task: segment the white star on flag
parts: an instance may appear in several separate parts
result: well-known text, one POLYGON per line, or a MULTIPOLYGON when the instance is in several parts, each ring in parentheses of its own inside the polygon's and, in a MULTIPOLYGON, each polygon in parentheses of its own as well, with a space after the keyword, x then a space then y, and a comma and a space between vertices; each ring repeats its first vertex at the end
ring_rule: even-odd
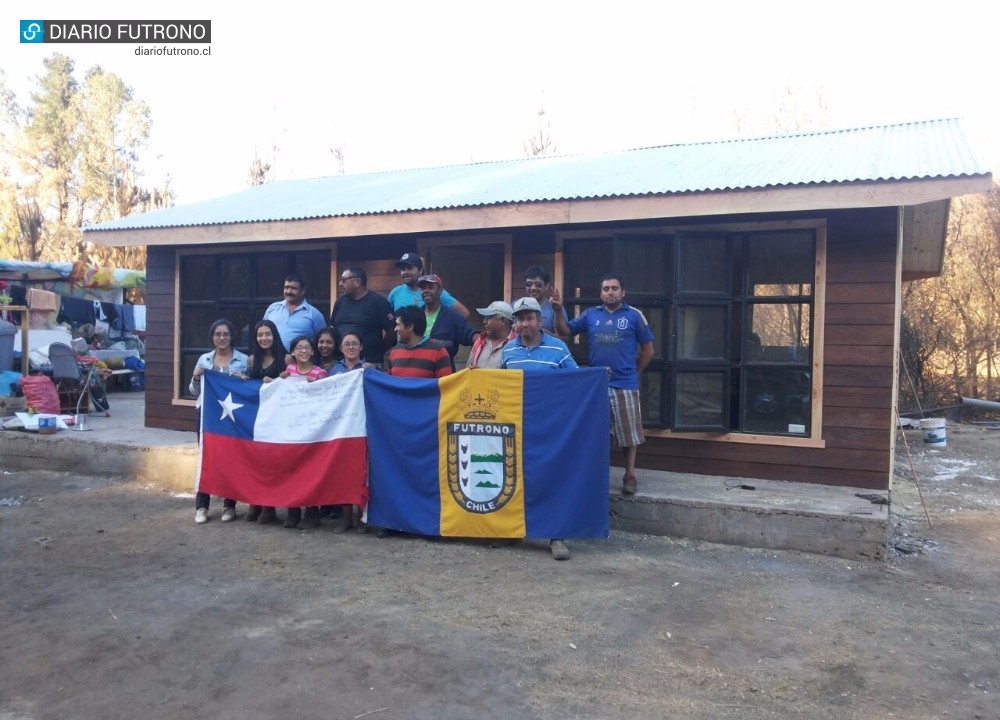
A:
POLYGON ((232 393, 230 392, 225 400, 218 400, 219 403, 223 410, 220 420, 224 419, 228 417, 235 422, 235 418, 233 414, 235 410, 243 407, 243 404, 238 404, 233 401, 232 393))

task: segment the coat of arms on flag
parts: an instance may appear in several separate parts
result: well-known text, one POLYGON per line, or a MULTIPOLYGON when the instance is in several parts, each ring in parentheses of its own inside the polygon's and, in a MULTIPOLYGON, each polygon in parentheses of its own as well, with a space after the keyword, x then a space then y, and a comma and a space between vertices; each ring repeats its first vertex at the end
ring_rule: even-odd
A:
POLYGON ((447 422, 448 486, 454 501, 467 511, 482 514, 498 511, 512 499, 517 488, 517 429, 515 424, 493 422, 500 407, 500 395, 496 388, 475 396, 468 387, 458 394, 465 410, 464 421, 447 422))

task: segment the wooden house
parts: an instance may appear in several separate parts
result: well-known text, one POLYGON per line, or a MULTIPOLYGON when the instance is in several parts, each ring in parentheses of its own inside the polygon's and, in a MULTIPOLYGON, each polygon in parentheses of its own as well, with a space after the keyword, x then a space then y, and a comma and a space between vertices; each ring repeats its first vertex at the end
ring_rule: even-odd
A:
MULTIPOLYGON (((404 252, 418 251, 451 292, 471 308, 523 296, 524 269, 535 264, 549 268, 571 314, 599 302, 599 278, 610 269, 623 274, 627 302, 643 311, 655 334, 655 356, 641 382, 647 442, 638 453, 640 468, 886 489, 892 473, 901 283, 941 271, 950 197, 990 190, 992 174, 975 155, 959 120, 940 121, 660 147, 588 156, 552 157, 272 183, 225 197, 83 228, 86 240, 105 245, 147 245, 146 424, 151 427, 194 429, 194 401, 186 390, 197 355, 209 349, 208 326, 223 316, 244 330, 239 347, 267 305, 281 297, 282 280, 290 270, 306 275, 310 301, 329 314, 342 270, 353 265, 367 269, 370 290, 386 293, 400 281, 395 263, 404 252)), ((572 350, 586 362, 586 341, 575 341, 572 350)))

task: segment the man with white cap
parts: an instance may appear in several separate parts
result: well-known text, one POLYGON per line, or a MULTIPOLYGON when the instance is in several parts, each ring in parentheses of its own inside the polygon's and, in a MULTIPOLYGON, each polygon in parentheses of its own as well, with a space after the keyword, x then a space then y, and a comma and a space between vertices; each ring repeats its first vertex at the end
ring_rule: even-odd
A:
POLYGON ((473 368, 500 369, 503 349, 508 342, 516 337, 516 333, 513 327, 514 316, 512 307, 507 303, 502 301, 495 301, 485 308, 477 308, 477 312, 484 317, 483 332, 478 336, 473 344, 468 367, 473 368))
POLYGON ((547 333, 542 329, 541 310, 538 301, 532 297, 522 297, 515 301, 512 308, 515 318, 515 328, 519 335, 505 347, 502 356, 501 367, 507 369, 520 369, 529 371, 577 368, 577 364, 565 343, 558 338, 547 333))
MULTIPOLYGON (((501 367, 507 369, 518 369, 528 372, 544 372, 561 369, 571 369, 579 367, 564 342, 542 330, 541 310, 538 301, 532 297, 524 297, 517 300, 512 307, 518 336, 505 347, 502 354, 501 367)), ((569 560, 570 551, 564 539, 550 539, 550 548, 553 558, 557 560, 569 560)))
MULTIPOLYGON (((416 253, 408 252, 403 254, 397 263, 403 283, 393 288, 388 295, 388 299, 395 312, 404 306, 414 306, 423 307, 424 303, 419 287, 419 278, 424 274, 423 267, 423 259, 416 253)), ((445 307, 451 308, 464 318, 468 318, 470 314, 469 310, 446 290, 442 290, 441 297, 441 304, 445 307)))

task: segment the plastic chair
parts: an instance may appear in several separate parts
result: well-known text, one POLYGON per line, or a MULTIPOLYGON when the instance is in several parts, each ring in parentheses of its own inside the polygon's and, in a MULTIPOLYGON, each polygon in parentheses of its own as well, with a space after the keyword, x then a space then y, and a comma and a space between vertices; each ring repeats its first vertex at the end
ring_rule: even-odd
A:
MULTIPOLYGON (((60 400, 61 412, 78 413, 80 408, 84 403, 84 399, 90 394, 90 383, 94 370, 93 366, 86 376, 82 373, 76 356, 71 347, 63 343, 52 343, 49 347, 49 359, 52 366, 52 380, 56 385, 60 400), (63 398, 67 401, 64 405, 63 398)), ((110 416, 107 407, 99 408, 95 398, 95 409, 103 409, 106 415, 110 416)))

